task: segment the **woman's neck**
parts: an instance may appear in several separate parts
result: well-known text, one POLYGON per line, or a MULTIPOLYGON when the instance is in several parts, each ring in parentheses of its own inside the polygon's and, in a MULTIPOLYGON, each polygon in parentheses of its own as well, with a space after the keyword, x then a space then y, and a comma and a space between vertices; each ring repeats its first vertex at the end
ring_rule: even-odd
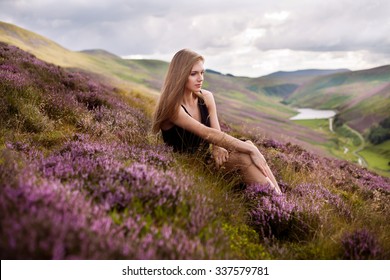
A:
POLYGON ((189 106, 189 107, 193 106, 197 104, 198 98, 194 93, 185 91, 182 101, 182 104, 185 106, 189 106))

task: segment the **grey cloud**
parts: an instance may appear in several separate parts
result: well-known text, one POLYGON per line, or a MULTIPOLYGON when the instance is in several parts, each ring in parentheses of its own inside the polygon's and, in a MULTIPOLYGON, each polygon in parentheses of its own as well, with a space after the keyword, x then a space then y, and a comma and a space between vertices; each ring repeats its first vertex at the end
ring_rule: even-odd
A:
MULTIPOLYGON (((363 50, 374 53, 383 53, 385 57, 389 57, 390 43, 390 22, 388 18, 390 11, 390 1, 382 0, 332 0, 324 1, 302 0, 239 0, 235 1, 215 0, 180 1, 176 0, 69 0, 65 1, 47 0, 0 0, 0 19, 10 22, 43 35, 72 50, 100 48, 119 55, 138 54, 142 55, 163 54, 172 54, 180 48, 192 48, 197 51, 219 57, 216 61, 226 61, 223 65, 240 63, 237 59, 231 60, 231 53, 243 53, 247 50, 256 49, 256 53, 284 49, 311 52, 337 52, 363 50), (279 13, 288 13, 287 19, 275 17, 279 13)), ((253 58, 245 60, 251 62, 253 58)))
POLYGON ((127 52, 161 51, 169 47, 187 44, 202 48, 227 48, 240 44, 235 40, 248 28, 255 27, 265 29, 265 35, 254 42, 260 50, 285 49, 312 51, 336 51, 365 49, 382 52, 390 49, 390 38, 384 34, 390 34, 390 24, 387 17, 390 12, 390 2, 385 0, 373 1, 338 0, 318 1, 257 1, 253 0, 225 1, 220 0, 214 1, 199 0, 195 2, 183 1, 143 0, 46 1, 37 0, 25 1, 6 1, 2 0, 0 4, 0 16, 9 19, 16 24, 47 36, 72 49, 78 49, 98 47, 107 49, 119 54, 127 52), (277 23, 264 19, 264 14, 285 11, 291 13, 285 22, 277 23), (192 25, 193 19, 204 18, 197 27, 192 25))
POLYGON ((381 52, 390 52, 390 38, 384 34, 390 34, 390 23, 388 19, 388 14, 390 14, 390 3, 387 1, 354 1, 340 1, 334 5, 329 1, 319 5, 314 3, 302 9, 296 9, 292 7, 291 18, 287 19, 282 25, 270 26, 265 27, 267 31, 266 35, 256 41, 256 46, 260 49, 264 50, 277 49, 287 49, 307 51, 342 51, 367 50, 381 52))
POLYGON ((149 16, 162 15, 168 10, 161 1, 128 1, 122 0, 100 1, 91 1, 87 3, 84 1, 41 1, 37 0, 29 1, 20 1, 15 1, 0 2, 0 19, 4 17, 13 23, 46 36, 71 49, 76 50, 92 48, 103 48, 116 53, 121 53, 127 50, 134 51, 134 45, 140 46, 144 50, 151 50, 157 46, 147 48, 148 36, 148 31, 144 20, 149 16), (130 33, 132 34, 130 41, 128 38, 130 33))

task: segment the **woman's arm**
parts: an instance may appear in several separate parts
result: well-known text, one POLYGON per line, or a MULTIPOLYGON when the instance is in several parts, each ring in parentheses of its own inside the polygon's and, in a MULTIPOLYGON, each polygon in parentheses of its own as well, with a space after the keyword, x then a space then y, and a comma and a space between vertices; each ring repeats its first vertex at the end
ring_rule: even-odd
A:
MULTIPOLYGON (((210 91, 204 90, 202 90, 202 95, 208 110, 210 121, 210 126, 218 130, 221 130, 218 118, 216 106, 215 101, 213 95, 210 91)), ((224 148, 213 144, 212 147, 212 156, 214 159, 218 168, 228 161, 229 157, 229 152, 224 148)))
POLYGON ((202 95, 203 97, 209 113, 210 119, 210 123, 211 127, 216 129, 221 130, 217 115, 217 111, 215 101, 213 95, 210 91, 204 90, 202 90, 202 95))

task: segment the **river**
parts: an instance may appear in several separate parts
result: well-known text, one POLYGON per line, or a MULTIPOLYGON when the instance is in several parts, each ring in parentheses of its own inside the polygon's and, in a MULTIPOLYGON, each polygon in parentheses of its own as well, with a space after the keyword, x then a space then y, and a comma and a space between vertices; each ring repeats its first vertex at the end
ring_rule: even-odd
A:
POLYGON ((299 112, 299 114, 295 116, 290 118, 290 120, 300 120, 319 119, 327 119, 331 118, 335 116, 337 112, 333 110, 319 110, 307 108, 303 108, 299 109, 295 109, 299 112))

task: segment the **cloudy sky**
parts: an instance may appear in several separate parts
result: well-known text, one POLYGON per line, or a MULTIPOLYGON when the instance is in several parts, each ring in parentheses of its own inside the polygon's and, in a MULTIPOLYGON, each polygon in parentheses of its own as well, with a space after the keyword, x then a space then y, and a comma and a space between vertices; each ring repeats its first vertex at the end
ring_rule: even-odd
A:
POLYGON ((71 50, 104 49, 119 56, 137 58, 155 58, 169 61, 175 52, 183 48, 191 48, 206 57, 206 67, 226 73, 255 77, 281 70, 288 71, 311 68, 324 69, 347 68, 354 70, 370 68, 390 63, 390 1, 384 0, 229 0, 96 0, 0 0, 0 21, 12 23, 45 36, 71 50))

